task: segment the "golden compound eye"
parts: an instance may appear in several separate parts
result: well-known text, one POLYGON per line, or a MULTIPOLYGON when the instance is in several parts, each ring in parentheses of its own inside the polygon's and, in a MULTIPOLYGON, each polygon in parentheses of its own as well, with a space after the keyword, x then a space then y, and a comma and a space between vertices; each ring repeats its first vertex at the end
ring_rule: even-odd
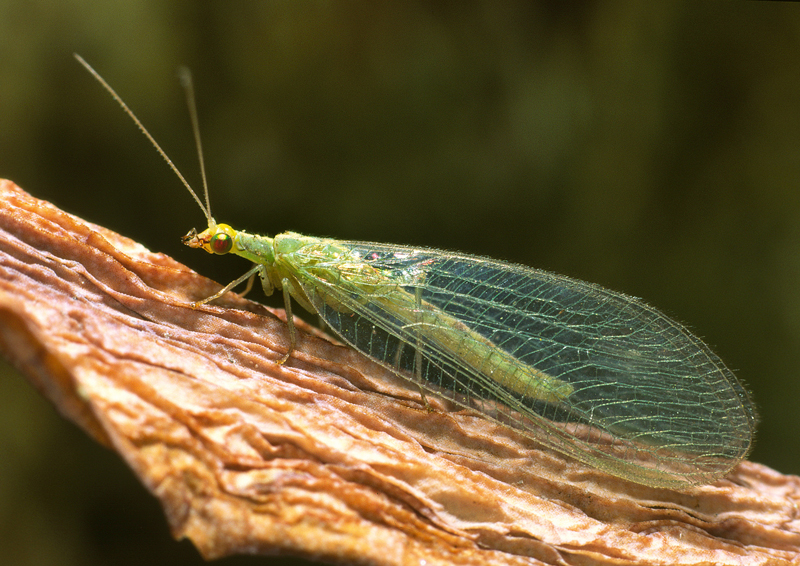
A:
POLYGON ((211 239, 209 245, 212 252, 219 255, 223 255, 230 252, 233 246, 233 239, 229 234, 223 233, 217 233, 211 239))

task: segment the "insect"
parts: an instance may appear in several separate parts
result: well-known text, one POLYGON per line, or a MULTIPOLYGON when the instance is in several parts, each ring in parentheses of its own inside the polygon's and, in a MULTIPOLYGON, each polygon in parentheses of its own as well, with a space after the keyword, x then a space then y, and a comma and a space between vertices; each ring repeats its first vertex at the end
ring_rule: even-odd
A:
POLYGON ((258 274, 265 292, 283 291, 291 346, 279 364, 289 359, 297 340, 291 309, 290 296, 310 312, 317 313, 334 332, 355 349, 418 385, 423 392, 441 396, 508 426, 553 449, 616 476, 648 486, 680 488, 710 482, 722 477, 747 455, 752 443, 757 418, 747 392, 723 362, 701 341, 680 324, 636 298, 554 273, 479 257, 431 249, 310 237, 288 231, 273 237, 254 235, 216 222, 211 214, 193 93, 187 74, 184 78, 205 189, 205 205, 135 115, 99 74, 76 55, 140 128, 184 184, 205 214, 209 227, 201 232, 192 229, 182 240, 189 246, 215 254, 234 253, 254 263, 249 271, 216 294, 193 305, 209 302, 258 274))

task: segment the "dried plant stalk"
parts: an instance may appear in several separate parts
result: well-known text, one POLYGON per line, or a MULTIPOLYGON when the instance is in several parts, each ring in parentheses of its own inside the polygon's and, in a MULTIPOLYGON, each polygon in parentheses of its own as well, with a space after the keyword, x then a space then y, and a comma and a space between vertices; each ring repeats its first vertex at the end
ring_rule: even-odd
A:
POLYGON ((153 254, 137 243, 36 200, 7 180, 0 183, 0 349, 64 415, 119 453, 163 506, 175 537, 189 537, 207 559, 236 553, 287 554, 345 564, 787 564, 800 562, 800 527, 797 510, 799 480, 746 461, 726 479, 708 486, 676 491, 646 487, 611 477, 535 445, 532 441, 465 411, 454 411, 431 398, 435 412, 426 411, 417 390, 353 351, 307 333, 301 335, 297 350, 285 366, 276 365, 288 344, 285 323, 269 309, 231 294, 219 304, 194 310, 189 305, 220 287, 162 254, 153 254))

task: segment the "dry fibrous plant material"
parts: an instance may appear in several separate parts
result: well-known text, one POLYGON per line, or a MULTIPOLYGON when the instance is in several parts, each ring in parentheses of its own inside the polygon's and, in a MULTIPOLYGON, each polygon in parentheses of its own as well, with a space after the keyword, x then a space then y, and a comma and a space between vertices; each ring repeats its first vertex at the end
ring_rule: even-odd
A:
POLYGON ((220 287, 166 256, 34 198, 9 181, 0 181, 0 350, 66 416, 99 441, 118 452, 150 492, 160 500, 175 537, 189 537, 207 559, 233 554, 286 554, 345 564, 786 564, 800 562, 800 523, 798 516, 800 477, 782 475, 759 464, 744 461, 724 481, 678 491, 641 486, 597 471, 543 448, 506 428, 429 397, 430 408, 421 401, 419 391, 357 353, 304 329, 296 350, 285 365, 277 365, 289 342, 282 314, 231 294, 194 310, 190 304, 215 292, 220 287))

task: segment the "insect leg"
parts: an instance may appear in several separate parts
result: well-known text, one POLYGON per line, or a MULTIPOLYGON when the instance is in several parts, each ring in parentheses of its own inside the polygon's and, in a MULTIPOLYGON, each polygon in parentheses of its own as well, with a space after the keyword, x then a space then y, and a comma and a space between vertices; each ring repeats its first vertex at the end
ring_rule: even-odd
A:
POLYGON ((402 355, 405 348, 405 343, 401 340, 398 344, 394 359, 393 366, 394 369, 397 374, 402 374, 400 366, 401 360, 402 355))
POLYGON ((201 305, 205 304, 218 298, 247 279, 255 275, 263 266, 257 264, 242 276, 230 283, 218 292, 215 294, 202 300, 192 303, 192 308, 196 308, 201 305))
POLYGON ((257 274, 253 273, 250 277, 247 282, 246 288, 240 293, 238 293, 239 297, 243 298, 252 290, 254 283, 255 275, 257 274))
POLYGON ((291 306, 291 299, 290 290, 291 284, 288 279, 282 279, 282 288, 288 329, 290 341, 290 344, 287 352, 277 363, 280 365, 284 364, 290 357, 295 348, 297 339, 297 334, 295 326, 293 322, 293 316, 291 306))
POLYGON ((415 289, 415 315, 417 319, 415 326, 416 330, 415 367, 415 372, 417 379, 417 383, 420 393, 422 401, 429 412, 433 410, 427 400, 422 384, 422 354, 420 348, 421 343, 420 334, 422 325, 421 324, 422 308, 421 289, 418 285, 415 289))

